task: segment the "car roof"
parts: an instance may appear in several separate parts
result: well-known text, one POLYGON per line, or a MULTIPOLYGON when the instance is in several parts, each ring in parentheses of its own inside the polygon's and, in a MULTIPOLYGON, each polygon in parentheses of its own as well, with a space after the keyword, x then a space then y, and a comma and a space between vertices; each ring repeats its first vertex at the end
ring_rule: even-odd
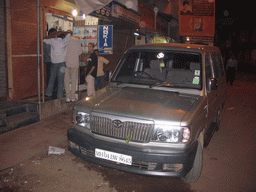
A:
POLYGON ((191 44, 173 43, 155 43, 153 44, 149 44, 137 45, 129 49, 138 49, 149 50, 147 49, 154 50, 169 50, 180 51, 197 52, 203 53, 206 52, 220 52, 218 47, 206 45, 196 44, 191 44))

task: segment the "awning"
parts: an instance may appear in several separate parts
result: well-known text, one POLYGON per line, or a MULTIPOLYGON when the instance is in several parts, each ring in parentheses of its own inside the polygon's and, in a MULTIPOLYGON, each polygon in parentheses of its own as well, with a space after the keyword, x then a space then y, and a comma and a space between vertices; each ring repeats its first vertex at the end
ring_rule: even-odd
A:
POLYGON ((112 1, 113 0, 74 0, 81 11, 86 15, 87 15, 93 12, 94 11, 98 10, 104 7, 112 1))

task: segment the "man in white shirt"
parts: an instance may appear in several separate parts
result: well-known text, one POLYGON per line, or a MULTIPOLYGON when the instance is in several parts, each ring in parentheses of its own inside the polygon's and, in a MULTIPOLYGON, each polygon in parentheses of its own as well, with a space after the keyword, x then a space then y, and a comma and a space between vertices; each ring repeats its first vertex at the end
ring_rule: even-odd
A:
POLYGON ((104 80, 105 76, 103 68, 104 68, 104 65, 108 65, 109 63, 109 61, 103 57, 101 56, 99 56, 99 51, 100 50, 96 49, 94 51, 98 58, 98 65, 97 72, 97 76, 95 80, 95 91, 99 90, 98 89, 98 86, 100 90, 101 89, 104 87, 104 80))
POLYGON ((82 52, 82 49, 81 44, 79 40, 74 38, 72 36, 68 43, 67 47, 66 60, 66 67, 65 72, 64 83, 66 94, 66 102, 68 102, 72 101, 72 102, 76 101, 75 94, 76 88, 78 85, 78 78, 79 60, 79 56, 82 52), (70 79, 71 81, 71 90, 70 87, 70 79))
POLYGON ((44 43, 52 45, 51 46, 51 63, 52 61, 50 76, 49 82, 45 93, 47 97, 51 97, 52 95, 54 84, 57 75, 58 83, 57 98, 62 98, 63 96, 64 78, 65 70, 66 52, 66 48, 69 41, 71 34, 70 36, 71 31, 63 32, 65 31, 58 32, 55 30, 52 35, 54 37, 48 36, 43 39, 44 43), (57 37, 57 36, 61 34, 66 34, 65 38, 57 37))

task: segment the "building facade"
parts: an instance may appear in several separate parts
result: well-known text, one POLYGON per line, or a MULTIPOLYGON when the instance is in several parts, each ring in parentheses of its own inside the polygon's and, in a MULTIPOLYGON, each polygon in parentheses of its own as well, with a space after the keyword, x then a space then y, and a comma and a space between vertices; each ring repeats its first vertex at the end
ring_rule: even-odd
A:
MULTIPOLYGON (((45 67, 43 61, 43 46, 42 41, 43 37, 47 35, 47 30, 53 26, 61 30, 60 26, 60 22, 70 21, 68 25, 72 31, 75 19, 71 14, 72 8, 78 8, 73 0, 40 0, 39 7, 36 0, 28 0, 16 1, 6 0, 1 2, 0 7, 1 11, 0 16, 4 22, 1 23, 0 39, 2 43, 0 48, 1 52, 0 69, 0 100, 12 100, 25 98, 43 94, 46 87, 46 77, 45 67), (58 18, 58 22, 48 23, 47 18, 48 15, 54 16, 58 18)), ((152 18, 145 18, 139 11, 141 7, 139 0, 137 3, 140 7, 136 10, 130 9, 119 2, 114 1, 103 10, 109 7, 111 11, 111 15, 104 15, 97 10, 90 15, 98 18, 98 25, 109 25, 113 26, 113 53, 102 55, 110 61, 108 69, 113 70, 125 51, 136 44, 141 43, 154 42, 154 37, 169 37, 170 33, 169 26, 170 20, 157 14, 154 10, 149 7, 143 8, 146 13, 150 12, 152 18), (140 37, 135 37, 134 32, 140 31, 140 37)))

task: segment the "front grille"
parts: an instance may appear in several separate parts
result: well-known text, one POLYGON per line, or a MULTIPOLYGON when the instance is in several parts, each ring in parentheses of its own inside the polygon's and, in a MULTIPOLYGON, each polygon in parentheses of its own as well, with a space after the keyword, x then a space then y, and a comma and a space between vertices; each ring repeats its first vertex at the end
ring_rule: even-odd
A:
POLYGON ((130 121, 123 121, 123 126, 119 128, 113 126, 112 123, 112 119, 105 117, 98 116, 94 115, 93 114, 90 118, 90 127, 92 132, 94 133, 122 139, 127 139, 128 136, 131 141, 145 142, 149 142, 152 137, 154 127, 153 123, 142 123, 130 121))

